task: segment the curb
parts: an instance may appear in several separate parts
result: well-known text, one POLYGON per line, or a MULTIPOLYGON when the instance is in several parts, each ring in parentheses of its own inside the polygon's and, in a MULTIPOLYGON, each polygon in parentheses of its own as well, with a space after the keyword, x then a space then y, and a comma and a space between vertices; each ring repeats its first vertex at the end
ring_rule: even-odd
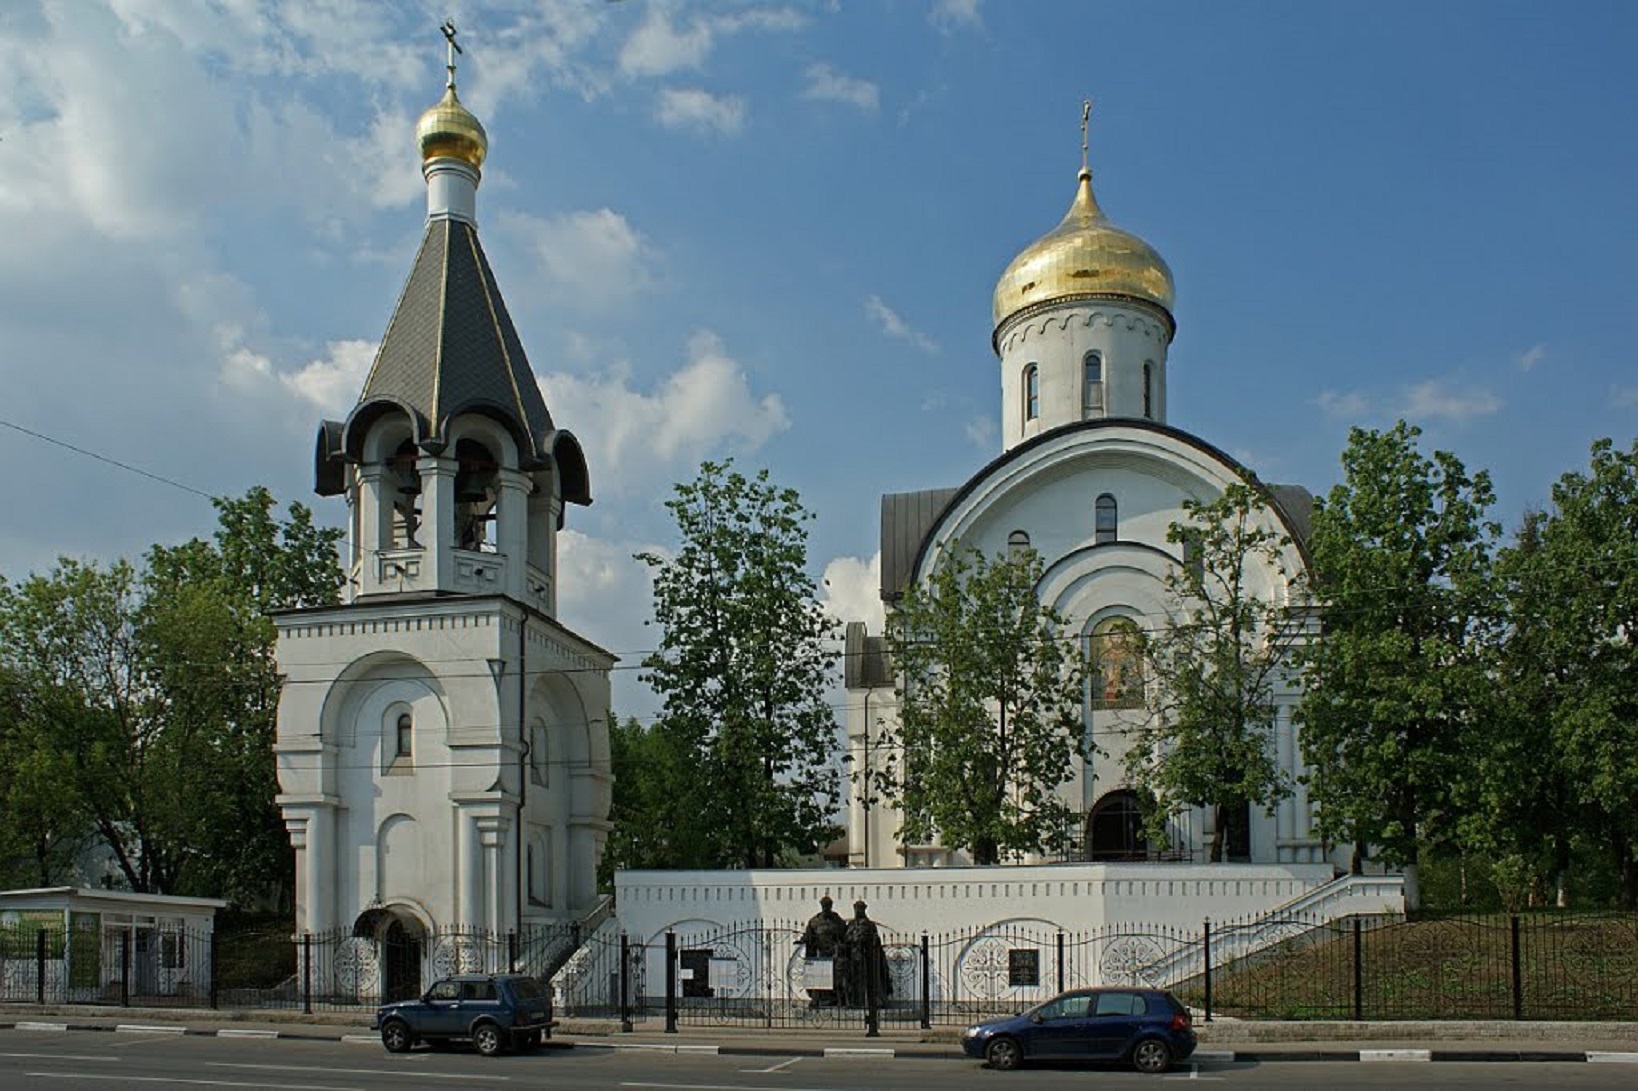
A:
MULTIPOLYGON (((1300 1062, 1407 1063, 1589 1063, 1638 1065, 1638 1052, 1583 1050, 1551 1050, 1388 1048, 1342 1050, 1314 1048, 1265 1051, 1199 1049, 1188 1059, 1188 1063, 1253 1064, 1300 1062)), ((715 1055, 934 1060, 970 1060, 956 1048, 898 1047, 686 1044, 563 1039, 548 1043, 558 1049, 580 1048, 679 1055, 715 1055)), ((36 1021, 0 1022, 0 1030, 60 1033, 72 1031, 181 1037, 190 1036, 245 1040, 322 1041, 379 1046, 379 1037, 374 1034, 347 1033, 338 1035, 256 1028, 192 1028, 178 1024, 162 1025, 130 1024, 99 1025, 36 1021)))

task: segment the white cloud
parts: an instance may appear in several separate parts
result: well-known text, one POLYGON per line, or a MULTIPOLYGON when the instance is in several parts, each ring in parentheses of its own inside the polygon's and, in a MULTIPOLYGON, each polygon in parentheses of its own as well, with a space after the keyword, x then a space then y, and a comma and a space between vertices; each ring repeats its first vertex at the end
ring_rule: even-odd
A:
POLYGON ((807 83, 801 97, 812 100, 840 102, 873 112, 879 105, 879 91, 877 85, 869 81, 839 73, 829 65, 821 62, 811 65, 806 72, 807 83))
POLYGON ((1517 357, 1516 362, 1520 370, 1530 371, 1546 357, 1548 353, 1547 345, 1539 341, 1517 357))
POLYGON ((649 393, 632 387, 629 368, 616 365, 589 377, 556 373, 541 378, 542 389, 557 419, 574 422, 573 429, 587 447, 588 460, 603 482, 653 481, 722 449, 753 450, 790 425, 785 407, 778 394, 754 395, 744 369, 728 355, 716 334, 704 330, 690 338, 687 362, 649 393))
MULTIPOLYGON (((639 682, 636 668, 646 652, 657 643, 658 632, 646 623, 652 615, 652 581, 647 567, 633 557, 636 552, 659 551, 659 547, 648 543, 594 537, 567 526, 558 535, 558 617, 569 627, 618 656, 621 662, 612 674, 614 712, 622 718, 634 715, 644 719, 652 717, 659 707, 655 695, 639 682)), ((567 518, 576 519, 579 509, 571 509, 567 518)))
POLYGON ((879 551, 868 560, 846 555, 834 558, 825 565, 822 580, 822 604, 827 612, 839 622, 865 621, 870 634, 881 635, 885 624, 884 606, 880 596, 880 555, 879 551))
POLYGON ((672 25, 668 11, 656 6, 650 8, 647 17, 630 36, 621 50, 619 61, 622 72, 632 76, 663 76, 682 69, 700 69, 713 46, 713 33, 710 24, 697 20, 682 30, 672 25))
POLYGON ((1495 413, 1501 408, 1502 402, 1490 391, 1479 388, 1451 389, 1448 384, 1434 379, 1414 385, 1407 390, 1400 415, 1409 418, 1444 418, 1458 421, 1495 413))
POLYGON ((593 211, 576 211, 544 219, 520 212, 503 211, 499 216, 501 231, 526 243, 546 276, 559 285, 561 295, 587 305, 614 300, 628 300, 631 290, 647 285, 655 255, 647 240, 621 215, 606 207, 593 211))
POLYGON ((871 295, 864 302, 865 313, 877 322, 883 332, 894 338, 906 341, 925 353, 934 354, 939 351, 938 346, 932 339, 923 333, 912 328, 893 310, 882 301, 879 296, 871 295))
POLYGON ((981 10, 982 0, 936 0, 928 16, 929 22, 940 31, 948 34, 963 29, 981 29, 983 25, 981 10))
POLYGON ((738 96, 716 96, 702 89, 688 88, 667 88, 660 92, 657 110, 657 119, 668 128, 685 128, 703 132, 713 132, 729 135, 736 135, 742 130, 747 112, 744 99, 738 96))
POLYGON ((1314 399, 1314 403, 1329 416, 1349 420, 1357 420, 1369 412, 1369 400, 1365 394, 1359 391, 1342 392, 1331 390, 1324 390, 1314 399))
POLYGON ((294 373, 280 375, 280 382, 289 390, 327 416, 340 418, 358 398, 376 354, 379 342, 362 340, 344 340, 329 343, 326 347, 327 355, 311 360, 294 373))
POLYGON ((964 426, 964 433, 967 439, 987 456, 993 456, 996 452, 998 437, 998 424, 994 418, 986 416, 970 418, 964 426))
POLYGON ((1611 403, 1617 407, 1625 408, 1638 405, 1638 386, 1611 386, 1609 395, 1611 403))

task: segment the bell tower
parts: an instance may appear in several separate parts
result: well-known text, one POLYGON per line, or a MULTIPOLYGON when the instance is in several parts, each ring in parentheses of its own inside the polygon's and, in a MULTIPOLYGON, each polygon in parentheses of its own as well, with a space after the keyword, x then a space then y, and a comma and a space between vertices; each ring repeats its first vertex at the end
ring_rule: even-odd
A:
POLYGON ((455 27, 446 23, 447 79, 442 98, 421 116, 416 135, 428 195, 423 239, 359 397, 346 419, 321 423, 315 447, 315 490, 321 496, 342 498, 348 510, 347 582, 340 607, 289 612, 277 618, 282 691, 276 743, 283 813, 297 854, 298 929, 366 937, 392 934, 432 942, 451 930, 497 936, 581 918, 595 907, 595 871, 607 836, 610 778, 607 733, 611 655, 557 621, 557 536, 568 506, 591 503, 588 469, 578 440, 553 422, 478 236, 475 200, 489 146, 485 128, 457 97, 455 27))

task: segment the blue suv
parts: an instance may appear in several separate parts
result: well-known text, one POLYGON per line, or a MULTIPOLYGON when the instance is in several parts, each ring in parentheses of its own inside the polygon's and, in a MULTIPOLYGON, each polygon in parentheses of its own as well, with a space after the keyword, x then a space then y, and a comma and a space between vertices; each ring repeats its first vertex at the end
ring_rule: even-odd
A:
POLYGON ((993 1069, 1010 1070, 1029 1060, 1126 1062, 1145 1073, 1161 1073, 1193 1052, 1197 1043, 1188 1009, 1167 991, 1156 989, 1107 987, 1065 992, 1019 1015, 978 1024, 966 1030, 962 1042, 966 1055, 986 1060, 993 1069))
POLYGON ((554 1024, 549 993, 538 979, 522 974, 466 974, 438 980, 421 998, 385 1005, 377 1010, 372 1027, 380 1032, 384 1047, 391 1052, 407 1052, 418 1042, 440 1043, 456 1039, 469 1039, 480 1054, 491 1057, 509 1047, 531 1049, 540 1046, 554 1024))

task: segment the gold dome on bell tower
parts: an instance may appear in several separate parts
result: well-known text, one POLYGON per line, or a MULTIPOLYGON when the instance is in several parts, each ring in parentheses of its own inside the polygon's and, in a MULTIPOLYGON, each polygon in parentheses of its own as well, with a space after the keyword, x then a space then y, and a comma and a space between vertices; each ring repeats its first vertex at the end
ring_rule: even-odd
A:
POLYGON ((458 99, 453 83, 450 83, 440 101, 423 113, 417 125, 416 134, 423 161, 446 157, 459 159, 480 170, 488 150, 487 135, 481 123, 458 99))
POLYGON ((487 135, 480 121, 458 100, 455 75, 456 71, 455 56, 463 51, 455 39, 456 32, 452 21, 448 21, 441 27, 448 44, 446 69, 448 73, 445 92, 440 101, 423 113, 416 127, 417 140, 424 164, 440 158, 455 158, 481 170, 488 148, 487 135))
POLYGON ((1039 305, 1081 298, 1125 297, 1158 307, 1170 318, 1175 294, 1171 271, 1157 251, 1140 237, 1113 224, 1100 209, 1092 189, 1092 172, 1086 164, 1085 126, 1090 104, 1083 109, 1083 164, 1078 176, 1077 190, 1068 212, 1056 227, 1027 246, 1011 262, 998 280, 993 297, 993 320, 996 331, 1014 315, 1039 305))

